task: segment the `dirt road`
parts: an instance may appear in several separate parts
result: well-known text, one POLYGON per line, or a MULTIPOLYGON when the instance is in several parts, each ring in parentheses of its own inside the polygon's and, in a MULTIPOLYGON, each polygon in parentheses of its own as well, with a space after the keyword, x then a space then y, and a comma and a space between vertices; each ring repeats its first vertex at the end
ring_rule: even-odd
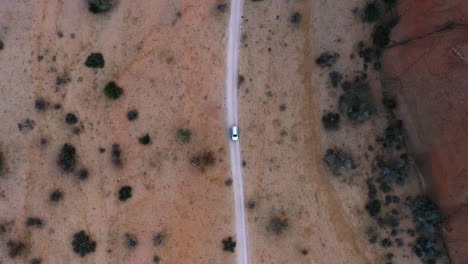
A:
MULTIPOLYGON (((239 0, 237 1, 231 1, 231 11, 228 31, 229 35, 228 40, 226 66, 226 123, 228 133, 232 126, 237 126, 238 122, 238 70, 239 50, 241 26, 241 20, 243 1, 239 0)), ((238 247, 237 254, 237 264, 245 264, 249 263, 248 258, 247 241, 247 235, 245 219, 245 208, 242 171, 241 162, 241 157, 240 142, 230 140, 229 145, 230 152, 231 172, 233 180, 233 186, 235 206, 235 221, 238 247)))

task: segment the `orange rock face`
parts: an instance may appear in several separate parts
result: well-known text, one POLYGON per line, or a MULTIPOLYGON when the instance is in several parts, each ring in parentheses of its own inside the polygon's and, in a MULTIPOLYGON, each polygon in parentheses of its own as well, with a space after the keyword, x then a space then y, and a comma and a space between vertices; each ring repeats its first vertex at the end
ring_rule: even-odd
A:
POLYGON ((449 1, 432 0, 428 1, 401 1, 398 7, 401 18, 400 23, 392 33, 392 40, 398 43, 385 52, 383 58, 383 68, 385 79, 385 88, 395 93, 399 98, 401 113, 406 125, 410 146, 415 155, 425 182, 426 188, 441 208, 445 219, 443 235, 453 263, 465 263, 468 259, 468 232, 466 227, 468 213, 468 84, 468 1, 449 1))

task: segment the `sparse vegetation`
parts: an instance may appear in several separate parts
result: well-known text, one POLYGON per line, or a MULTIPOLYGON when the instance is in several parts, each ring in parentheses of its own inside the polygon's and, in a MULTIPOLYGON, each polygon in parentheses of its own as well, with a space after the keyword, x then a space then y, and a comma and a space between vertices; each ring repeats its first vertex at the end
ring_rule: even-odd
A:
POLYGON ((23 242, 10 240, 7 242, 8 254, 10 258, 15 258, 23 254, 26 248, 26 246, 23 242))
POLYGON ((138 111, 135 109, 128 111, 127 114, 127 118, 129 121, 133 121, 137 119, 138 119, 138 115, 139 115, 138 111))
POLYGON ((183 128, 179 128, 177 131, 177 137, 182 143, 187 144, 191 142, 192 132, 190 129, 183 128))
POLYGON ((403 185, 407 183, 409 179, 409 174, 412 162, 407 154, 402 154, 399 159, 395 160, 385 160, 381 158, 378 158, 377 165, 380 170, 380 175, 383 180, 387 182, 395 182, 400 185, 403 185))
POLYGON ((159 232, 154 236, 153 241, 154 245, 157 246, 162 246, 165 240, 165 233, 163 232, 159 232))
POLYGON ((210 151, 206 151, 208 152, 205 152, 201 155, 193 157, 192 156, 191 163, 192 165, 196 167, 200 167, 203 170, 206 166, 210 166, 214 164, 215 162, 215 158, 212 152, 210 151))
POLYGON ((42 112, 45 111, 47 106, 47 102, 42 98, 37 98, 39 99, 36 99, 35 104, 35 108, 38 112, 42 112))
POLYGON ((107 12, 111 10, 114 5, 116 4, 117 0, 88 0, 89 11, 96 14, 101 13, 107 12))
POLYGON ((72 244, 73 251, 77 254, 82 257, 95 251, 96 247, 96 242, 92 240, 88 234, 83 230, 82 231, 75 233, 73 237, 72 244))
POLYGON ((123 95, 123 89, 117 85, 114 81, 110 81, 106 86, 104 90, 105 95, 110 99, 116 100, 117 99, 123 95))
POLYGON ((381 202, 378 200, 376 199, 371 201, 366 204, 366 209, 371 217, 376 218, 380 212, 381 210, 381 202))
POLYGON ((421 234, 428 235, 432 235, 438 232, 440 224, 442 220, 442 216, 440 211, 438 207, 428 198, 424 196, 419 196, 414 199, 410 205, 414 221, 418 224, 418 230, 421 234))
POLYGON ((228 8, 228 4, 226 3, 219 3, 216 5, 216 9, 221 12, 224 13, 228 8))
POLYGON ((28 119, 27 119, 22 123, 18 123, 18 127, 19 131, 29 131, 34 129, 35 125, 36 124, 34 120, 28 119))
POLYGON ((118 144, 113 144, 112 147, 111 157, 112 161, 115 166, 122 166, 121 154, 120 145, 118 144))
POLYGON ((380 3, 376 1, 372 1, 372 2, 367 3, 366 7, 364 8, 364 12, 362 18, 363 21, 367 23, 371 23, 375 22, 381 18, 383 11, 383 9, 380 3))
POLYGON ((343 78, 343 75, 340 73, 336 71, 331 71, 333 72, 330 72, 329 76, 331 83, 334 88, 338 87, 338 86, 343 78))
POLYGON ((76 124, 78 121, 78 119, 75 114, 71 113, 68 113, 65 118, 65 122, 70 125, 76 124))
POLYGON ((388 238, 384 238, 381 242, 381 246, 385 248, 388 248, 392 246, 393 245, 392 241, 388 238))
POLYGON ((267 225, 267 230, 277 235, 281 235, 284 231, 286 231, 289 225, 288 223, 288 219, 282 216, 273 216, 270 220, 268 227, 267 225))
POLYGON ((391 149, 395 144, 398 150, 401 146, 405 145, 405 139, 402 120, 390 120, 388 126, 385 130, 384 135, 381 137, 377 138, 377 142, 379 142, 386 149, 391 149))
POLYGON ((367 82, 363 82, 359 80, 353 85, 349 89, 345 90, 345 93, 339 97, 339 108, 341 112, 345 114, 351 121, 358 122, 362 122, 370 119, 375 110, 370 95, 370 88, 367 82))
POLYGON ((137 247, 138 243, 138 241, 135 235, 127 233, 124 236, 125 243, 127 247, 128 248, 132 249, 137 247))
POLYGON ((328 149, 325 154, 324 157, 324 161, 333 173, 333 174, 338 176, 344 174, 347 170, 356 168, 354 161, 349 153, 341 149, 328 149))
POLYGON ((35 217, 31 217, 27 219, 26 224, 29 227, 34 227, 41 228, 43 227, 43 223, 42 219, 35 217))
POLYGON ((382 23, 376 26, 373 31, 372 36, 373 44, 374 44, 376 48, 381 49, 387 46, 390 42, 390 35, 393 28, 397 24, 399 19, 397 18, 393 18, 387 22, 382 23))
POLYGON ((78 175, 78 179, 81 180, 86 180, 88 178, 89 174, 89 173, 88 169, 84 168, 80 170, 79 169, 78 175))
POLYGON ((55 190, 50 194, 49 199, 49 200, 53 202, 57 202, 63 199, 63 192, 59 190, 55 190))
POLYGON ((229 237, 223 240, 222 239, 223 246, 223 250, 225 251, 229 251, 233 253, 235 252, 236 242, 234 241, 233 240, 231 236, 229 236, 229 237))
POLYGON ((439 248, 435 240, 433 240, 426 238, 422 237, 417 239, 416 243, 413 247, 413 250, 418 257, 423 260, 428 261, 432 260, 434 264, 436 260, 443 257, 444 255, 442 251, 439 248))
POLYGON ((92 68, 104 68, 105 64, 104 58, 102 54, 100 53, 91 53, 87 58, 85 62, 85 66, 92 68))
POLYGON ((340 116, 338 113, 330 112, 322 116, 322 123, 325 129, 332 130, 337 130, 339 127, 340 120, 340 116))
POLYGON ((146 134, 139 138, 138 140, 140 144, 147 145, 151 143, 151 139, 148 133, 146 133, 146 134))
POLYGON ((302 19, 302 16, 299 12, 295 12, 291 17, 291 23, 296 24, 300 23, 302 19))
POLYGON ((132 196, 132 187, 127 185, 122 187, 121 187, 119 191, 119 195, 118 197, 120 201, 124 202, 131 198, 132 196))
POLYGON ((332 66, 336 63, 339 58, 339 54, 330 52, 324 52, 315 60, 316 64, 323 68, 332 66))
POLYGON ((72 172, 75 168, 76 164, 76 151, 75 147, 69 144, 64 144, 59 154, 57 162, 58 165, 64 172, 68 173, 72 172))

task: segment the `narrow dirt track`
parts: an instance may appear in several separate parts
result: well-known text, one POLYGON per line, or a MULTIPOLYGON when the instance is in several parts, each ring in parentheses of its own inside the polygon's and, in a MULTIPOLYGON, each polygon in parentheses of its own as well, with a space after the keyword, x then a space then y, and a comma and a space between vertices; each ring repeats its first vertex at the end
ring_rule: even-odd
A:
MULTIPOLYGON (((239 49, 241 25, 241 20, 243 0, 232 1, 230 18, 228 31, 229 33, 227 50, 226 81, 226 118, 227 132, 233 126, 238 124, 238 105, 237 101, 238 71, 239 49)), ((239 141, 229 141, 231 170, 233 181, 233 185, 235 205, 236 230, 238 247, 237 263, 241 264, 245 264, 249 263, 248 258, 246 225, 245 218, 243 181, 241 163, 241 153, 239 141)))

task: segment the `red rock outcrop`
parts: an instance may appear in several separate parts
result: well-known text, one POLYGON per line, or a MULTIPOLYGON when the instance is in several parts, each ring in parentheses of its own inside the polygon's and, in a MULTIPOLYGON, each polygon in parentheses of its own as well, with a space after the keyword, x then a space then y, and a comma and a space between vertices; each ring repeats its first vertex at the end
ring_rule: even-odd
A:
POLYGON ((384 87, 398 97, 400 113, 405 122, 410 150, 414 153, 416 160, 424 179, 426 189, 440 207, 444 216, 443 237, 453 264, 468 264, 468 94, 468 0, 412 0, 400 2, 396 8, 401 17, 400 22, 392 33, 391 38, 394 44, 383 53, 384 87))

